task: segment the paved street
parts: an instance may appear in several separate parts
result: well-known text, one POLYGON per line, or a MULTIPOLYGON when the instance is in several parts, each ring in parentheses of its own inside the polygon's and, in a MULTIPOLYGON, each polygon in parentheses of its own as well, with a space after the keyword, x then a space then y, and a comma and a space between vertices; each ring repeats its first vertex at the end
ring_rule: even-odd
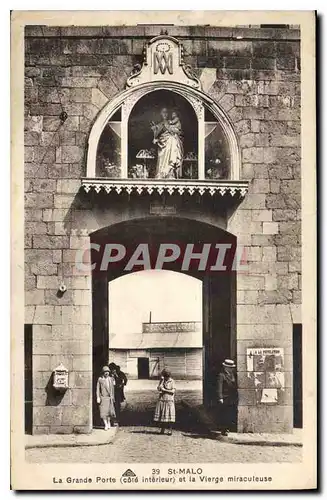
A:
POLYGON ((121 424, 113 443, 107 445, 87 447, 48 448, 30 449, 26 451, 26 459, 33 462, 97 462, 101 463, 118 462, 178 462, 201 463, 217 462, 221 463, 236 462, 247 462, 251 463, 266 462, 291 462, 300 461, 302 452, 301 448, 293 446, 285 446, 279 447, 233 444, 216 440, 208 437, 188 409, 182 404, 182 400, 186 400, 190 404, 198 404, 201 400, 201 386, 197 381, 193 385, 183 381, 179 386, 176 397, 177 420, 173 436, 159 435, 157 428, 152 425, 152 418, 157 396, 155 390, 156 382, 147 381, 146 388, 142 392, 136 390, 140 384, 132 383, 126 394, 128 403, 122 415, 121 424))
POLYGON ((301 448, 292 446, 286 447, 255 446, 224 443, 176 431, 172 437, 155 434, 153 429, 141 427, 129 427, 119 429, 115 442, 109 445, 93 447, 57 448, 29 449, 26 453, 27 461, 38 462, 50 462, 109 463, 138 462, 205 463, 216 462, 220 463, 243 462, 251 463, 266 462, 296 462, 301 461, 301 448))

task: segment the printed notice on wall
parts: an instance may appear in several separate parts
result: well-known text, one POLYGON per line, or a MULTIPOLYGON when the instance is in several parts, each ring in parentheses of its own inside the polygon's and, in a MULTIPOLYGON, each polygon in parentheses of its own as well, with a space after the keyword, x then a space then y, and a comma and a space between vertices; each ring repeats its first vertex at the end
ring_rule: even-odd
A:
POLYGON ((285 386, 284 363, 284 348, 247 348, 247 366, 248 376, 255 390, 256 399, 256 403, 269 403, 276 404, 281 403, 282 395, 285 386))
POLYGON ((29 11, 11 11, 12 161, 12 296, 11 483, 14 490, 298 490, 316 488, 316 290, 315 12, 241 11, 29 11))

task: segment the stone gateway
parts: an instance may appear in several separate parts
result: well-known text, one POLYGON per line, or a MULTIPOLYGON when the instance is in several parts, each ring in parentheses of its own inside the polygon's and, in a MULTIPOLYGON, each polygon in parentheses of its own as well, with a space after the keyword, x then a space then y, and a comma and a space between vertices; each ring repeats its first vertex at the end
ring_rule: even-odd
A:
POLYGON ((247 266, 242 270, 229 265, 225 257, 226 272, 213 272, 198 265, 181 267, 180 259, 169 259, 170 253, 163 254, 168 269, 201 279, 203 295, 202 345, 195 348, 203 351, 203 404, 209 412, 215 406, 217 373, 225 357, 236 361, 238 390, 237 432, 292 432, 293 424, 301 422, 301 372, 292 377, 301 357, 301 271, 300 30, 289 26, 216 28, 208 26, 176 26, 164 27, 139 26, 131 27, 61 27, 25 26, 25 387, 26 431, 35 434, 90 433, 95 419, 94 387, 102 366, 107 365, 110 346, 108 330, 109 282, 135 270, 124 266, 119 259, 103 269, 97 268, 97 245, 122 245, 129 259, 137 245, 194 245, 192 258, 199 264, 198 243, 241 249, 247 266), (61 363, 68 372, 68 386, 64 393, 53 389, 53 370, 61 363), (255 369, 247 357, 253 352, 258 366, 264 350, 279 352, 270 359, 264 354, 264 369, 255 369), (276 383, 275 373, 283 373, 276 383))

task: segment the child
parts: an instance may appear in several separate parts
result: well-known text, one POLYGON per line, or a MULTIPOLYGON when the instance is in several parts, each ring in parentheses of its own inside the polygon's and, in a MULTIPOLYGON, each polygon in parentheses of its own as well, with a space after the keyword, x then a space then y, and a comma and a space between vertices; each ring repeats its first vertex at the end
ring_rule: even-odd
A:
POLYGON ((171 119, 168 122, 170 126, 171 124, 170 131, 174 133, 180 134, 182 129, 181 124, 177 111, 172 111, 171 119))
POLYGON ((164 369, 161 374, 161 378, 157 389, 159 392, 159 399, 157 403, 155 411, 154 420, 156 423, 157 421, 161 428, 160 434, 165 434, 165 428, 169 429, 168 430, 168 435, 172 435, 172 425, 175 421, 175 404, 174 399, 175 389, 175 385, 174 381, 171 377, 170 373, 164 369))

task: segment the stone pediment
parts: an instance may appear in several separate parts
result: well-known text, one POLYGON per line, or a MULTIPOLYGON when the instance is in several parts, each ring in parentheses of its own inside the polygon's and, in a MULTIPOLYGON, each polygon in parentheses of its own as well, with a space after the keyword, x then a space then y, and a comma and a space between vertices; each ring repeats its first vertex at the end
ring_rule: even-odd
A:
POLYGON ((127 87, 135 87, 144 83, 156 81, 160 82, 165 81, 175 81, 189 86, 196 89, 201 89, 201 85, 200 81, 190 66, 184 63, 184 52, 183 45, 176 38, 165 35, 160 35, 150 40, 144 47, 144 59, 142 64, 135 65, 133 71, 126 84, 127 87))

